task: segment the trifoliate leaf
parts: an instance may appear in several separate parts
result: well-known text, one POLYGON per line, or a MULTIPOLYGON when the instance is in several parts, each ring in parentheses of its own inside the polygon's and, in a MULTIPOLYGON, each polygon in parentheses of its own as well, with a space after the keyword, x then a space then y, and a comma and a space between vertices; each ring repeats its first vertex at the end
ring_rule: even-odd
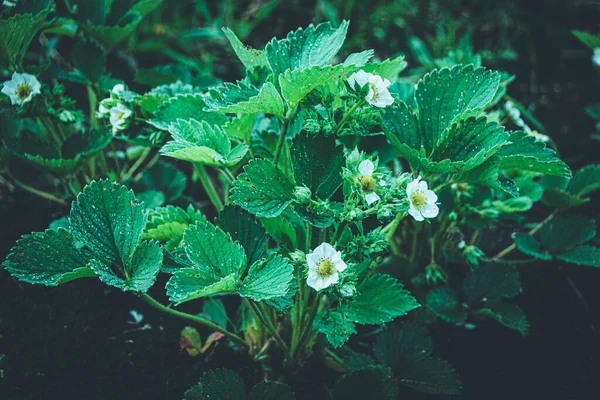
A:
POLYGON ((249 147, 245 144, 240 144, 232 149, 231 143, 226 133, 219 126, 211 126, 208 122, 204 121, 200 122, 194 119, 187 121, 179 119, 176 122, 171 124, 168 130, 171 135, 173 140, 165 144, 160 151, 163 155, 191 162, 203 164, 216 167, 228 167, 237 164, 245 155, 249 147))
POLYGON ((186 120, 195 119, 199 121, 204 121, 211 125, 222 125, 226 123, 228 119, 225 115, 217 112, 205 111, 206 104, 203 95, 199 93, 197 94, 186 94, 178 95, 164 102, 159 106, 158 110, 154 112, 153 117, 149 122, 152 125, 161 130, 168 130, 170 125, 180 119, 186 120))
POLYGON ((565 210, 582 205, 590 200, 586 198, 583 198, 579 196, 557 188, 549 188, 544 191, 541 200, 544 205, 561 210, 565 210))
POLYGON ((130 270, 133 255, 140 242, 146 219, 142 205, 138 204, 132 191, 123 186, 107 180, 94 181, 84 188, 83 192, 78 195, 76 200, 73 204, 70 216, 71 228, 75 240, 81 242, 90 250, 92 257, 107 265, 117 263, 122 264, 126 276, 131 276, 130 270))
POLYGON ((142 177, 142 180, 146 186, 150 189, 158 190, 164 193, 166 200, 170 202, 174 201, 180 198, 187 185, 187 179, 184 173, 171 164, 165 163, 159 163, 150 168, 145 170, 142 177))
POLYGON ((459 303, 457 295, 453 289, 445 287, 440 287, 432 290, 427 294, 426 307, 439 317, 448 322, 457 324, 465 321, 467 316, 465 311, 459 303))
POLYGON ((289 107, 293 108, 313 90, 327 82, 335 81, 339 81, 344 78, 350 73, 356 69, 356 65, 347 65, 341 64, 334 66, 315 66, 303 69, 289 70, 279 76, 279 83, 283 97, 287 102, 289 107))
POLYGON ((245 256, 243 248, 232 240, 230 236, 221 229, 207 222, 199 222, 184 231, 183 245, 189 260, 194 264, 194 268, 186 268, 176 272, 167 284, 167 292, 171 300, 180 303, 211 294, 227 292, 233 292, 239 270, 245 263, 245 256))
POLYGON ((600 249, 592 246, 585 245, 571 249, 559 254, 556 254, 556 258, 560 259, 567 262, 575 264, 596 267, 600 267, 600 249))
POLYGON ((397 317, 402 316, 419 306, 415 298, 410 295, 397 280, 388 275, 382 274, 373 274, 358 285, 357 290, 358 294, 350 301, 346 305, 343 310, 348 319, 360 324, 379 324, 391 321, 397 317))
POLYGON ((256 114, 272 114, 279 117, 283 117, 284 113, 284 106, 282 98, 273 84, 268 82, 259 88, 240 82, 237 84, 225 83, 224 87, 211 89, 208 96, 205 99, 208 111, 215 111, 223 113, 256 114))
POLYGON ((238 293, 243 297, 248 297, 257 301, 265 300, 285 296, 289 291, 293 277, 293 267, 289 264, 288 259, 277 255, 271 255, 269 258, 257 261, 250 266, 246 275, 242 280, 237 289, 238 293))
POLYGON ((510 298, 518 295, 521 291, 520 274, 514 266, 502 264, 489 263, 480 266, 472 271, 465 279, 463 283, 464 287, 465 298, 468 303, 480 302, 484 299, 490 300, 504 298, 510 298))
POLYGON ((89 255, 85 252, 76 248, 71 234, 67 229, 59 228, 55 230, 48 230, 42 233, 38 232, 24 235, 18 240, 16 245, 11 251, 3 265, 15 278, 28 283, 55 286, 78 278, 95 276, 94 272, 87 266, 89 255))
POLYGON ((262 159, 254 159, 247 164, 244 168, 245 172, 238 176, 231 190, 231 199, 243 208, 256 216, 269 218, 278 216, 294 199, 294 186, 284 174, 269 161, 262 159))
POLYGON ((266 257, 267 255, 267 246, 268 238, 264 228, 256 218, 241 208, 232 206, 226 206, 219 216, 216 221, 220 228, 231 235, 232 239, 239 242, 245 250, 248 264, 251 264, 266 257))
POLYGON ((128 291, 146 292, 154 283, 162 265, 163 257, 162 251, 159 245, 155 242, 143 242, 136 248, 131 261, 131 266, 123 271, 119 268, 115 268, 96 259, 91 260, 89 264, 90 268, 95 271, 99 278, 106 284, 128 291))
POLYGON ((291 389, 288 385, 278 382, 260 382, 251 389, 248 395, 248 400, 295 400, 295 396, 291 389))
POLYGON ((496 302, 492 303, 486 303, 485 306, 475 311, 479 314, 486 316, 495 320, 507 327, 518 331, 521 335, 526 336, 528 332, 529 326, 527 319, 522 309, 518 306, 510 303, 500 302, 496 302))
POLYGON ((184 393, 184 400, 204 400, 208 399, 215 400, 246 400, 246 388, 243 379, 236 373, 228 369, 220 368, 204 373, 198 383, 184 393))
POLYGON ((190 205, 187 210, 170 205, 154 209, 148 213, 148 219, 142 239, 148 239, 155 240, 165 245, 166 249, 171 251, 179 246, 183 238, 183 234, 186 229, 197 222, 206 220, 203 214, 196 210, 190 205))
POLYGON ((396 382, 389 369, 382 366, 373 366, 357 371, 352 372, 346 375, 336 382, 333 391, 333 400, 363 400, 365 399, 392 400, 397 399, 398 394, 398 390, 396 382))
POLYGON ((539 259, 546 260, 551 260, 552 258, 551 254, 544 253, 536 239, 532 236, 525 233, 515 235, 514 242, 518 250, 524 253, 532 256, 539 259))
POLYGON ((594 220, 580 215, 562 215, 556 217, 540 230, 540 237, 543 247, 552 254, 559 253, 585 243, 593 238, 596 234, 597 227, 594 220))
POLYGON ((297 186, 302 186, 308 187, 314 197, 320 199, 329 199, 342 184, 342 167, 345 163, 343 146, 336 146, 335 139, 333 135, 326 137, 322 135, 314 136, 307 133, 298 135, 294 138, 290 152, 297 186))
POLYGON ((351 335, 356 333, 355 324, 342 313, 333 311, 332 311, 330 312, 319 312, 316 317, 313 323, 313 330, 324 334, 331 345, 335 348, 342 346, 348 340, 351 335))
POLYGON ((419 111, 419 124, 421 133, 423 137, 422 144, 428 154, 436 149, 438 143, 443 137, 456 118, 469 111, 485 108, 493 99, 499 86, 500 78, 499 74, 483 68, 475 68, 471 65, 464 66, 458 65, 450 69, 446 68, 432 71, 428 74, 418 83, 415 96, 419 111))
POLYGON ((378 63, 371 63, 364 65, 363 70, 372 74, 381 76, 383 79, 387 79, 393 82, 397 79, 398 75, 406 68, 407 64, 404 56, 400 56, 393 59, 387 59, 382 62, 378 63))
POLYGON ((257 67, 264 66, 268 66, 267 60, 263 50, 258 50, 245 46, 229 28, 222 28, 222 30, 229 41, 235 53, 244 66, 248 70, 252 70, 257 67))
POLYGON ((566 177, 572 176, 570 170, 566 164, 558 158, 553 150, 546 147, 545 143, 536 140, 533 136, 527 135, 521 131, 510 133, 508 143, 502 147, 498 153, 500 160, 499 168, 504 169, 517 169, 523 171, 528 171, 541 173, 546 175, 566 177))
POLYGON ((320 24, 315 27, 311 24, 305 29, 301 28, 288 34, 286 39, 278 40, 274 39, 266 45, 265 52, 268 63, 272 70, 275 82, 279 82, 279 75, 288 70, 292 70, 314 66, 323 66, 329 63, 331 59, 335 56, 341 47, 345 39, 349 22, 344 20, 338 28, 332 28, 329 22, 320 24))
POLYGON ((588 165, 575 173, 570 183, 568 191, 572 194, 579 196, 585 196, 592 192, 600 189, 600 165, 588 165))

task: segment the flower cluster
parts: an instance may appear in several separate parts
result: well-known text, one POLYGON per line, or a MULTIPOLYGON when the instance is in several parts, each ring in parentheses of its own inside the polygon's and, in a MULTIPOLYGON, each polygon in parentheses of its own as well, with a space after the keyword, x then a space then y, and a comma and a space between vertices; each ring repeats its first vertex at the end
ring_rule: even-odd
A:
POLYGON ((339 282, 339 273, 345 270, 347 266, 341 258, 341 252, 336 250, 331 244, 325 242, 314 249, 312 253, 306 255, 306 261, 308 265, 308 273, 307 284, 314 289, 319 291, 339 282))
POLYGON ((122 92, 126 90, 124 84, 117 84, 111 89, 110 97, 101 101, 99 105, 99 109, 97 114, 99 118, 104 118, 109 117, 109 120, 112 127, 112 132, 116 134, 118 132, 128 128, 133 118, 133 111, 127 107, 127 106, 122 100, 120 96, 122 92))
POLYGON ((361 89, 366 86, 368 86, 368 91, 364 99, 370 104, 377 107, 384 108, 389 105, 393 104, 394 100, 388 89, 391 83, 388 79, 383 79, 379 76, 360 70, 360 71, 353 73, 347 80, 350 86, 356 90, 357 87, 361 89))
POLYGON ((34 96, 40 94, 41 85, 34 75, 14 72, 12 75, 11 80, 4 82, 1 92, 9 96, 12 105, 21 105, 30 101, 31 101, 34 96))
POLYGON ((521 117, 521 113, 514 105, 510 100, 505 103, 505 109, 510 119, 518 126, 523 129, 523 130, 527 135, 535 137, 536 141, 547 142, 550 140, 550 137, 546 135, 540 133, 536 130, 532 130, 525 122, 521 117))

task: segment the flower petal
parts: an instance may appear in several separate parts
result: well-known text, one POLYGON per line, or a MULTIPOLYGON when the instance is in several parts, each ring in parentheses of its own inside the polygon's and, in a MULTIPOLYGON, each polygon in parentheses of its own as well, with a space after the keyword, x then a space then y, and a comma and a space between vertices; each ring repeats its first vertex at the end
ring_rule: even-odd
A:
POLYGON ((426 204, 421 210, 422 216, 426 218, 432 218, 436 217, 439 213, 439 207, 435 204, 426 204))
POLYGON ((420 211, 413 206, 411 202, 408 212, 415 220, 420 222, 425 220, 424 219, 424 218, 420 211))
POLYGON ((370 192, 372 193, 367 193, 365 196, 365 200, 366 200, 368 205, 370 205, 380 200, 380 196, 375 193, 376 192, 370 192))
POLYGON ((438 200, 438 196, 431 190, 426 190, 425 193, 426 201, 428 204, 432 204, 436 202, 438 200))
POLYGON ((364 160, 359 164, 358 169, 359 173, 363 175, 372 175, 375 169, 374 163, 370 160, 366 159, 367 160, 364 160))

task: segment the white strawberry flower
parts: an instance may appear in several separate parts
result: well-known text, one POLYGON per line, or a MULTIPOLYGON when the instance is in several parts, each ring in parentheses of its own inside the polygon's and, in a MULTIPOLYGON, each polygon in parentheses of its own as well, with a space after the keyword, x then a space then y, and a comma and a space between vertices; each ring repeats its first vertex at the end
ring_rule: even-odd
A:
POLYGON ((15 72, 12 75, 11 80, 4 82, 1 92, 9 96, 12 104, 16 104, 21 105, 30 101, 36 95, 41 93, 40 91, 41 85, 34 75, 23 73, 22 74, 15 72))
POLYGON ((421 176, 418 177, 407 185, 406 191, 410 206, 408 212, 417 221, 424 221, 424 218, 435 218, 439 213, 439 208, 435 203, 438 199, 436 194, 432 190, 428 190, 427 182, 423 181, 420 181, 421 176))
POLYGON ((370 205, 380 200, 380 196, 374 192, 376 182, 373 176, 375 171, 375 167, 374 163, 370 160, 366 159, 359 164, 358 169, 360 175, 358 179, 362 190, 365 195, 365 199, 368 205, 370 205))
POLYGON ((129 126, 130 118, 133 113, 125 104, 119 102, 118 104, 110 109, 110 121, 112 128, 113 134, 125 129, 129 126))
POLYGON ((381 76, 375 75, 361 70, 352 74, 347 80, 351 87, 355 88, 355 84, 358 84, 362 89, 366 84, 370 87, 365 99, 368 103, 374 106, 382 108, 392 104, 394 100, 387 88, 392 84, 388 79, 382 79, 381 76))
POLYGON ((595 47, 593 56, 592 58, 593 64, 597 66, 598 67, 600 67, 600 48, 596 48, 595 47))
POLYGON ((339 282, 339 273, 345 270, 347 266, 342 259, 340 251, 336 251, 334 247, 325 242, 315 248, 312 253, 306 255, 306 259, 309 269, 308 271, 307 284, 314 289, 319 291, 339 282))
POLYGON ((550 141, 550 137, 547 135, 539 133, 537 130, 531 130, 530 133, 527 133, 531 136, 532 136, 538 141, 545 143, 549 141, 550 141))
POLYGON ((116 84, 111 91, 111 94, 113 94, 117 96, 118 97, 122 91, 123 92, 125 89, 125 88, 124 84, 116 84))

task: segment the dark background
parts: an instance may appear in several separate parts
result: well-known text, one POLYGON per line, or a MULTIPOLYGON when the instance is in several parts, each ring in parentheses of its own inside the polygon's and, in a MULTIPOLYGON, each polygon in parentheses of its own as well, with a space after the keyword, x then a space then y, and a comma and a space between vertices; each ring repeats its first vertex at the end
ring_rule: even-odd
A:
MULTIPOLYGON (((184 391, 196 382, 203 371, 216 366, 232 366, 238 371, 250 370, 246 360, 220 345, 210 358, 192 358, 179 350, 179 333, 186 323, 161 315, 131 294, 125 294, 92 280, 80 280, 54 289, 19 283, 0 270, 0 399, 72 399, 181 399, 184 391), (142 313, 151 330, 134 330, 129 313, 132 308, 142 313)), ((525 311, 530 321, 530 334, 526 337, 492 323, 481 323, 471 332, 449 325, 438 325, 434 335, 437 354, 453 363, 463 380, 465 399, 597 399, 600 388, 600 271, 555 263, 545 263, 520 268, 524 292, 516 301, 525 311)), ((532 108, 557 144, 563 157, 575 170, 586 163, 599 163, 600 145, 589 138, 595 129, 593 120, 584 113, 585 106, 600 99, 600 74, 591 64, 592 52, 571 35, 570 30, 577 29, 599 32, 599 2, 555 1, 521 1, 509 16, 524 33, 514 45, 520 58, 501 67, 517 76, 508 93, 532 108)), ((8 193, 5 187, 0 187, 0 261, 4 258, 21 234, 45 229, 49 222, 67 212, 23 192, 8 193)), ((281 14, 259 26, 253 39, 260 46, 271 37, 313 22, 315 8, 311 2, 292 18, 284 6, 281 14)), ((468 12, 474 19, 495 3, 465 1, 457 13, 468 12)), ((598 202, 583 209, 592 217, 598 217, 598 202)), ((394 52, 375 43, 376 54, 387 56, 394 52)), ((427 398, 404 389, 401 398, 427 398)), ((484 43, 487 39, 483 30, 475 39, 484 43)), ((352 15, 354 25, 364 15, 352 15)), ((495 18, 508 18, 500 12, 495 18)))

